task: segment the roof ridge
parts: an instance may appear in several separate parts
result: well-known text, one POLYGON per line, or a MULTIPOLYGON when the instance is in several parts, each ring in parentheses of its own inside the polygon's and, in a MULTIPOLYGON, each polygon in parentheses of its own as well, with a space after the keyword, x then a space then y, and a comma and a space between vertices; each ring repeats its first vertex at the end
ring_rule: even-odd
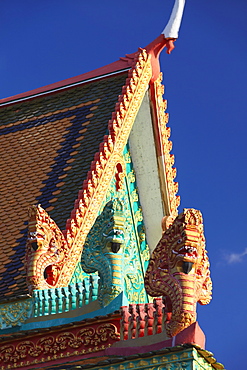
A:
POLYGON ((0 99, 0 107, 12 104, 18 103, 19 101, 32 99, 40 95, 47 94, 52 94, 58 90, 70 88, 78 84, 90 82, 92 80, 104 78, 109 76, 113 74, 120 73, 127 70, 131 68, 133 61, 135 53, 131 54, 128 54, 128 56, 122 58, 105 66, 101 67, 85 73, 69 78, 34 89, 2 99, 0 99), (130 56, 133 55, 133 57, 130 56))

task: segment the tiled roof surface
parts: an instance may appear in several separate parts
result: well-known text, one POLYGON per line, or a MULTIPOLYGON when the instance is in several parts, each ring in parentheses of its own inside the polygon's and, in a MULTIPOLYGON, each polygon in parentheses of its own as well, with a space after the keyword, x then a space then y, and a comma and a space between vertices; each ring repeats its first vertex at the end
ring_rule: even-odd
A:
POLYGON ((78 193, 86 176, 99 145, 107 131, 107 125, 126 79, 127 73, 122 73, 117 75, 98 80, 63 91, 19 103, 0 109, 0 218, 1 222, 0 231, 0 300, 28 293, 25 278, 25 273, 23 263, 27 233, 27 210, 30 205, 40 203, 61 229, 65 228, 66 221, 69 217, 78 193))

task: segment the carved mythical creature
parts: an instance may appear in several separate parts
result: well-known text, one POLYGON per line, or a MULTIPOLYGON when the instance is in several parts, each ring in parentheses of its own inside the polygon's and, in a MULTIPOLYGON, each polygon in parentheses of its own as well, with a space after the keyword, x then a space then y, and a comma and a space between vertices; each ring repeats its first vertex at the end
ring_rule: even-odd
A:
POLYGON ((207 304, 211 301, 212 285, 209 269, 209 263, 205 246, 205 240, 203 232, 203 219, 200 211, 193 209, 184 209, 183 213, 181 213, 164 233, 160 241, 152 254, 145 277, 145 287, 148 294, 155 297, 163 295, 165 299, 167 314, 166 328, 168 335, 174 336, 187 327, 196 321, 196 303, 207 304))
POLYGON ((100 278, 99 299, 102 305, 106 305, 122 291, 122 246, 124 242, 124 227, 125 219, 122 201, 115 199, 108 202, 105 206, 101 214, 97 218, 94 225, 87 238, 84 247, 81 260, 83 270, 88 273, 90 273, 98 271, 100 278))
POLYGON ((51 287, 56 284, 60 271, 63 265, 63 262, 67 255, 68 249, 67 243, 62 233, 54 221, 49 216, 40 205, 36 206, 32 206, 29 210, 29 228, 27 245, 26 250, 26 260, 27 280, 30 291, 34 285, 36 289, 43 289, 51 287))

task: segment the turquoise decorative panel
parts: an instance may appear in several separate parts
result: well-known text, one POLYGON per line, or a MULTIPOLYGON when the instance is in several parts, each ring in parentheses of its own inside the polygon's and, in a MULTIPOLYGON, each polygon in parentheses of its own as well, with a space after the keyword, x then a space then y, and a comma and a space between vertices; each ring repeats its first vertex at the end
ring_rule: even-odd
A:
POLYGON ((4 329, 16 326, 19 326, 23 324, 26 320, 27 319, 31 317, 33 306, 33 300, 30 298, 16 302, 11 302, 4 304, 3 303, 0 307, 0 329, 4 329))
POLYGON ((144 275, 149 259, 149 250, 145 238, 145 232, 141 207, 139 201, 135 175, 129 151, 126 146, 123 155, 124 178, 120 186, 114 175, 98 216, 86 240, 81 260, 77 265, 68 287, 41 290, 33 292, 33 302, 32 317, 43 316, 65 312, 82 307, 98 299, 102 307, 106 306, 123 291, 130 303, 147 303, 148 298, 143 285, 144 275))
POLYGON ((144 275, 149 258, 149 250, 145 238, 145 232, 134 172, 130 154, 127 146, 123 155, 126 170, 125 177, 119 190, 116 190, 116 181, 115 177, 113 178, 104 202, 101 208, 98 216, 88 236, 84 246, 81 262, 83 271, 88 274, 99 272, 98 273, 100 277, 99 284, 99 300, 102 306, 105 306, 123 290, 130 303, 144 303, 148 301, 143 282, 144 275))
POLYGON ((80 261, 77 265, 72 277, 70 281, 70 285, 72 284, 81 283, 83 282, 85 278, 89 278, 90 276, 91 275, 99 275, 96 273, 94 274, 89 274, 84 271, 83 272, 82 266, 80 261))
POLYGON ((150 258, 148 245, 147 244, 145 234, 145 229, 141 206, 139 201, 138 190, 136 182, 135 174, 128 146, 126 146, 123 154, 126 167, 125 189, 128 200, 128 211, 130 212, 129 225, 129 239, 127 238, 124 250, 124 270, 125 293, 128 298, 130 303, 143 303, 148 302, 148 298, 144 288, 143 281, 145 272, 147 268, 149 259, 150 258))

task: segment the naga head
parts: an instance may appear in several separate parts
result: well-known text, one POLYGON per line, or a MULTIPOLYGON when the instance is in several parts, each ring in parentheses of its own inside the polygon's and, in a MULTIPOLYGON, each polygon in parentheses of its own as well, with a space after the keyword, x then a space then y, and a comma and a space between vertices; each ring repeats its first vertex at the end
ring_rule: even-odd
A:
POLYGON ((109 252, 118 253, 120 249, 124 243, 125 219, 123 211, 123 204, 119 200, 115 199, 107 203, 104 210, 107 214, 107 223, 103 224, 102 237, 102 245, 104 246, 104 250, 109 252))
POLYGON ((62 233, 55 223, 43 209, 40 205, 30 207, 29 212, 29 226, 25 261, 27 273, 27 280, 30 291, 34 289, 42 289, 54 287, 56 285, 61 267, 61 262, 64 258, 64 247, 66 242, 62 233))
POLYGON ((97 218, 94 225, 89 233, 85 242, 81 258, 82 268, 87 273, 92 273, 97 271, 100 277, 98 298, 101 305, 105 306, 123 290, 122 285, 122 271, 123 247, 125 243, 126 223, 125 206, 123 201, 117 198, 114 198, 107 203, 100 214, 97 218))
POLYGON ((174 274, 176 272, 188 274, 192 274, 196 273, 201 263, 205 249, 205 239, 203 233, 203 227, 201 212, 190 209, 186 209, 182 214, 178 216, 176 220, 164 234, 160 242, 162 246, 166 249, 169 268, 170 273, 174 274))
POLYGON ((154 296, 164 296, 166 303, 168 315, 167 330, 168 334, 172 336, 184 329, 196 321, 196 303, 207 304, 211 299, 212 284, 210 279, 209 264, 207 253, 205 249, 205 240, 203 232, 203 219, 200 211, 193 209, 185 209, 172 223, 164 233, 160 241, 152 254, 146 274, 145 279, 145 287, 149 295, 154 296))

